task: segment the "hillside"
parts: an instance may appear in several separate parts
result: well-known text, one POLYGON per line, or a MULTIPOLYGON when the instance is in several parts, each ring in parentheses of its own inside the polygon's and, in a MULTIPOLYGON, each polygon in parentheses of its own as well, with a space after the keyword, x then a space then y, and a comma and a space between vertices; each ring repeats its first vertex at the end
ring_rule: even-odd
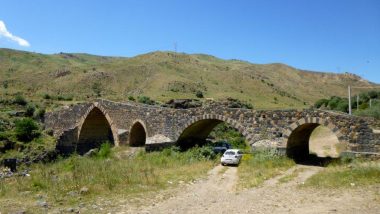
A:
POLYGON ((196 91, 202 91, 206 98, 221 99, 228 97, 232 97, 252 103, 255 108, 303 108, 312 105, 316 100, 334 95, 346 96, 347 90, 347 85, 360 86, 371 86, 371 83, 355 75, 314 72, 301 70, 282 64, 254 64, 237 60, 224 60, 207 55, 197 54, 188 54, 169 52, 153 52, 129 58, 121 57, 108 57, 85 54, 72 54, 64 53, 49 55, 5 49, 0 49, 0 96, 12 96, 18 92, 29 98, 39 100, 48 94, 54 96, 73 97, 74 101, 79 101, 93 99, 100 95, 104 98, 119 101, 127 100, 128 96, 135 96, 144 95, 159 101, 164 102, 172 98, 195 98, 196 91))

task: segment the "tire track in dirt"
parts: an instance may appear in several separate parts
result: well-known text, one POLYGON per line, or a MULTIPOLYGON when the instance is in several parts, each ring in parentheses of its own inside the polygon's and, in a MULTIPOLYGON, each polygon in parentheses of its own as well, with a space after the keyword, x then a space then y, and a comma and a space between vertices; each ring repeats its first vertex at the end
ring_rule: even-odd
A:
POLYGON ((380 186, 368 189, 359 189, 331 190, 312 188, 300 188, 305 181, 313 175, 325 169, 321 167, 297 165, 278 176, 268 180, 262 185, 256 188, 248 189, 237 192, 236 187, 238 180, 238 167, 224 167, 219 165, 210 170, 207 178, 185 186, 179 187, 175 193, 169 198, 136 207, 125 205, 123 210, 115 213, 145 213, 154 214, 163 213, 167 214, 206 213, 291 213, 299 214, 310 213, 377 213, 380 208, 380 201, 379 196, 375 193, 380 191, 380 186), (285 182, 280 180, 288 175, 290 179, 285 182))

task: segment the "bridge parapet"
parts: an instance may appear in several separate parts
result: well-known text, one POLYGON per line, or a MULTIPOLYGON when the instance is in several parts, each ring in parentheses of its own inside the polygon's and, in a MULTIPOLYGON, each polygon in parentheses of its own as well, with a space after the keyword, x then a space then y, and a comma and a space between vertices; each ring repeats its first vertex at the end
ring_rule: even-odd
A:
MULTIPOLYGON (((175 142, 185 137, 204 137, 218 122, 226 122, 241 132, 250 145, 262 140, 273 140, 277 141, 276 147, 287 148, 289 139, 295 132, 308 124, 316 124, 309 127, 309 131, 320 125, 328 127, 346 147, 346 151, 365 152, 379 152, 379 138, 375 137, 366 119, 333 112, 314 110, 258 110, 231 108, 215 103, 196 108, 184 109, 175 109, 163 107, 151 106, 131 102, 121 103, 104 100, 96 100, 95 102, 75 105, 56 112, 47 113, 45 125, 47 129, 52 129, 59 140, 58 145, 73 145, 81 133, 76 133, 77 138, 61 136, 66 134, 74 137, 73 132, 80 132, 83 125, 92 109, 96 108, 101 111, 109 124, 116 145, 123 145, 128 143, 132 126, 138 121, 142 126, 146 135, 147 142, 156 142, 161 139, 166 141, 175 142)), ((308 138, 310 133, 304 133, 303 137, 308 138)))

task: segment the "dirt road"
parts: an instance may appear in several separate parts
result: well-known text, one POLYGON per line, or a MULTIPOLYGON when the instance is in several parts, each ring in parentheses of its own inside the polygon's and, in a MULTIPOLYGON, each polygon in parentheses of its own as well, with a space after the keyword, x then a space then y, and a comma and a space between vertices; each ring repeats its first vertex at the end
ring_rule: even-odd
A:
POLYGON ((111 213, 166 213, 170 214, 187 213, 297 213, 379 213, 380 207, 378 192, 379 194, 380 189, 370 190, 354 188, 346 190, 322 190, 300 187, 305 180, 324 168, 319 167, 297 165, 279 176, 266 181, 261 187, 239 191, 235 190, 238 179, 237 173, 238 167, 229 167, 217 166, 209 172, 208 178, 189 185, 182 186, 166 198, 158 201, 149 201, 138 206, 128 205, 123 206, 122 210, 115 211, 111 213))

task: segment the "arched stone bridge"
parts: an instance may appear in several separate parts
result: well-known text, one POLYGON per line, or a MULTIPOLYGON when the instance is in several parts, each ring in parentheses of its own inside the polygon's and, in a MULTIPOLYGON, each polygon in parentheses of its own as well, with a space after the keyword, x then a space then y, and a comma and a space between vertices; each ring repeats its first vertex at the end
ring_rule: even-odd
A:
POLYGON ((380 140, 379 135, 374 133, 370 127, 368 121, 362 118, 318 110, 254 110, 234 108, 228 108, 218 103, 212 102, 199 108, 181 109, 176 109, 152 106, 129 102, 121 103, 104 100, 96 100, 95 102, 75 105, 55 112, 47 113, 45 119, 45 128, 53 130, 55 136, 58 140, 56 148, 62 152, 74 152, 83 153, 107 140, 112 142, 117 146, 123 145, 138 146, 179 142, 184 142, 189 139, 205 139, 217 124, 224 122, 237 129, 246 139, 249 144, 253 144, 261 140, 269 139, 278 142, 276 146, 279 150, 285 151, 290 155, 297 155, 308 152, 308 145, 310 134, 317 126, 322 125, 328 127, 336 136, 341 147, 346 152, 364 153, 369 152, 380 153, 380 140))

